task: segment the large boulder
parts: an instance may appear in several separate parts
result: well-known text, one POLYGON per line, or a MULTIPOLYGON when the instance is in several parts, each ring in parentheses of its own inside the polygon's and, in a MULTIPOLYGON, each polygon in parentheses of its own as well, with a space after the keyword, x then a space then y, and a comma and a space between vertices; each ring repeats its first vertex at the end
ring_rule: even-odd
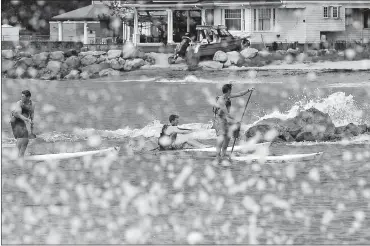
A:
POLYGON ((80 77, 80 72, 77 70, 71 70, 68 75, 67 75, 63 78, 68 79, 79 79, 80 77))
POLYGON ((86 80, 91 78, 93 74, 92 74, 88 71, 83 71, 82 73, 81 71, 80 78, 86 80))
POLYGON ((225 63, 228 59, 228 58, 227 54, 223 51, 220 50, 218 51, 214 54, 213 60, 218 62, 225 63))
POLYGON ((123 70, 126 62, 124 59, 120 58, 116 59, 112 59, 107 61, 108 64, 110 64, 110 67, 116 70, 123 70))
POLYGON ((300 52, 300 50, 298 49, 294 49, 290 48, 287 50, 287 54, 289 54, 293 56, 293 57, 297 56, 300 52))
POLYGON ((64 56, 64 52, 62 51, 53 51, 55 52, 51 52, 50 55, 50 60, 60 61, 64 61, 65 57, 64 56))
POLYGON ((287 51, 283 50, 276 50, 275 55, 276 53, 277 57, 282 57, 282 58, 286 56, 287 55, 287 51))
POLYGON ((47 63, 47 61, 49 57, 49 53, 47 52, 43 52, 38 54, 33 55, 33 57, 32 58, 35 65, 36 66, 40 68, 45 68, 47 63))
POLYGON ((132 60, 128 60, 125 62, 131 62, 131 65, 133 69, 136 69, 141 67, 146 64, 145 63, 145 61, 144 60, 140 58, 137 58, 132 60))
POLYGON ((245 135, 246 135, 247 138, 252 138, 258 136, 260 141, 284 142, 290 142, 294 141, 294 139, 288 131, 284 128, 282 120, 277 118, 270 118, 259 122, 258 124, 249 128, 245 135))
POLYGON ((149 54, 145 54, 143 58, 146 64, 150 65, 154 65, 156 62, 155 56, 154 58, 153 56, 149 54))
POLYGON ((87 66, 95 63, 97 59, 95 56, 91 55, 86 55, 88 56, 84 56, 81 60, 82 67, 83 66, 87 66))
POLYGON ((71 69, 77 69, 80 65, 81 63, 79 57, 75 56, 71 56, 69 57, 65 60, 65 64, 71 69))
POLYGON ((215 61, 203 61, 199 62, 198 66, 203 69, 206 70, 221 70, 223 67, 223 63, 222 63, 215 61))
POLYGON ((131 43, 130 42, 126 42, 128 43, 125 43, 122 49, 122 58, 126 59, 139 58, 143 58, 145 57, 145 53, 140 50, 131 43))
POLYGON ((306 53, 309 57, 314 57, 319 55, 319 54, 317 50, 307 50, 306 53))
POLYGON ((28 67, 33 66, 34 64, 33 60, 32 59, 32 58, 23 57, 17 61, 17 66, 23 64, 27 66, 28 67))
POLYGON ((337 140, 342 138, 343 132, 350 131, 352 135, 364 133, 368 127, 364 126, 349 126, 346 128, 335 128, 328 114, 326 114, 314 108, 309 109, 301 112, 296 117, 286 120, 281 120, 276 118, 266 119, 259 122, 254 126, 249 129, 246 133, 246 137, 249 138, 254 137, 259 133, 260 140, 277 141, 328 141, 337 140))
POLYGON ((257 49, 248 47, 248 48, 245 49, 240 52, 240 53, 244 58, 249 59, 256 57, 259 51, 257 49))
POLYGON ((97 56, 97 60, 96 63, 106 62, 110 61, 108 60, 108 56, 104 54, 102 56, 101 54, 98 58, 97 56))
POLYGON ((12 69, 14 68, 15 62, 11 60, 5 59, 0 60, 2 61, 1 64, 1 70, 2 74, 3 72, 7 72, 12 69))
POLYGON ((55 75, 60 72, 62 64, 62 62, 58 61, 49 61, 46 67, 47 71, 50 71, 51 74, 55 75))
POLYGON ((32 67, 28 67, 27 70, 26 75, 27 73, 27 77, 32 78, 37 78, 39 74, 39 73, 38 69, 36 69, 32 67))
POLYGON ((231 63, 228 59, 224 64, 223 62, 223 68, 227 68, 233 65, 231 63))
POLYGON ((118 58, 122 56, 122 50, 109 50, 107 54, 108 55, 108 59, 114 59, 118 58))
POLYGON ((74 49, 71 49, 67 51, 64 53, 64 56, 68 58, 69 57, 74 56, 78 56, 79 55, 78 51, 74 49))
POLYGON ((118 76, 120 75, 120 71, 114 70, 116 69, 108 68, 107 69, 103 69, 103 70, 99 72, 99 76, 101 77, 108 76, 118 76))
POLYGON ((2 51, 1 55, 2 53, 2 58, 8 59, 12 59, 14 57, 14 53, 13 50, 2 50, 1 53, 2 51))
POLYGON ((352 137, 357 136, 366 132, 367 132, 367 125, 356 125, 352 123, 349 124, 345 126, 337 127, 335 130, 335 134, 337 134, 343 137, 347 137, 348 138, 352 137))
MULTIPOLYGON (((92 75, 94 74, 98 74, 101 71, 105 69, 110 68, 110 64, 106 63, 102 63, 98 64, 94 64, 83 67, 81 69, 82 72, 87 72, 92 75)), ((81 76, 82 78, 82 73, 81 76)))
POLYGON ((131 71, 133 69, 132 64, 131 62, 125 62, 124 67, 123 65, 123 70, 126 71, 131 71))
POLYGON ((31 52, 25 51, 20 51, 18 54, 19 57, 24 57, 31 58, 32 56, 31 52))
POLYGON ((334 134, 335 130, 335 127, 329 115, 318 110, 318 109, 314 108, 310 108, 310 109, 300 112, 295 118, 296 122, 300 125, 302 126, 304 131, 310 131, 314 133, 315 134, 321 134, 323 133, 334 134))
POLYGON ((230 51, 232 52, 227 52, 228 60, 232 63, 230 64, 240 66, 244 63, 244 59, 245 59, 239 52, 235 51, 230 51))

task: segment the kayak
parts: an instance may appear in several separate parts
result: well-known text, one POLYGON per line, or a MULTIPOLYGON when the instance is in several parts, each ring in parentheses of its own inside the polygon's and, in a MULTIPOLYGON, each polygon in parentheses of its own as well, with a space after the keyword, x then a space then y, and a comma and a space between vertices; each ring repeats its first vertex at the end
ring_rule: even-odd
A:
POLYGON ((22 159, 32 161, 41 161, 58 160, 76 158, 87 156, 98 155, 100 155, 112 153, 118 153, 120 149, 120 147, 111 147, 109 148, 92 151, 86 151, 70 153, 47 154, 41 155, 36 155, 26 156, 22 159))
MULTIPOLYGON (((245 153, 254 151, 258 148, 265 147, 263 148, 267 148, 270 147, 271 143, 272 142, 264 142, 266 143, 251 144, 247 144, 234 146, 234 150, 232 151, 239 152, 243 152, 245 153)), ((159 153, 165 153, 170 152, 168 153, 177 152, 216 152, 216 147, 209 147, 205 148, 187 148, 175 150, 162 150, 156 151, 159 153)), ((232 149, 232 147, 228 147, 227 150, 228 151, 230 152, 232 149)))
POLYGON ((301 161, 318 160, 322 157, 323 153, 324 152, 315 152, 317 153, 299 154, 292 154, 277 156, 260 156, 256 155, 238 156, 233 156, 232 155, 231 160, 240 161, 244 161, 249 163, 252 162, 256 162, 260 161, 265 162, 282 162, 297 161, 301 161))

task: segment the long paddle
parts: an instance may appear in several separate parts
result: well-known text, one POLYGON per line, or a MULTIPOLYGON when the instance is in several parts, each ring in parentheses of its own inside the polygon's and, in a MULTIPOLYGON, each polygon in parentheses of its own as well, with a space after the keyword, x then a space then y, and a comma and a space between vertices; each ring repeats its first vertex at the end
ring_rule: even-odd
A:
MULTIPOLYGON (((243 117, 245 113, 251 97, 253 91, 253 89, 250 93, 249 97, 245 106, 243 114, 242 114, 240 122, 242 122, 243 117)), ((234 138, 233 146, 232 147, 231 154, 232 154, 236 141, 237 138, 234 138)), ((240 126, 238 130, 239 132, 240 130, 240 126)), ((239 133, 238 134, 239 136, 239 133)))

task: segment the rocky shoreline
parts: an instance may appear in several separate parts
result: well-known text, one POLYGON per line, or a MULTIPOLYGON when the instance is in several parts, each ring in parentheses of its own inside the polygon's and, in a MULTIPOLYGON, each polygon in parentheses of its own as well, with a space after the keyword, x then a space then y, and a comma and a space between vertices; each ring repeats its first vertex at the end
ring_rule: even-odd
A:
POLYGON ((117 76, 121 73, 138 69, 146 64, 154 64, 154 58, 144 53, 130 45, 126 45, 122 50, 94 51, 79 52, 73 49, 66 52, 61 51, 49 52, 44 52, 37 54, 32 54, 28 52, 19 52, 11 50, 2 50, 2 75, 11 78, 35 78, 44 80, 79 79, 87 79, 108 76, 117 76))
POLYGON ((292 142, 315 141, 325 142, 326 141, 339 141, 345 139, 349 139, 353 137, 368 133, 370 134, 370 125, 362 124, 364 125, 356 125, 352 123, 345 126, 335 127, 328 114, 322 112, 315 108, 311 108, 300 112, 296 117, 285 120, 283 120, 276 118, 271 118, 260 121, 255 125, 248 129, 245 135, 247 139, 256 138, 260 142, 268 141, 277 142, 292 142))
POLYGON ((208 60, 198 60, 185 62, 180 60, 173 66, 168 66, 167 59, 170 54, 161 54, 145 53, 128 42, 121 50, 95 51, 79 51, 75 50, 47 52, 43 52, 36 54, 27 51, 13 50, 2 50, 2 76, 10 78, 29 78, 45 80, 72 80, 97 78, 109 76, 120 76, 127 72, 148 68, 158 69, 167 67, 174 69, 183 62, 181 70, 213 70, 259 68, 267 67, 273 65, 279 66, 289 64, 305 64, 318 63, 324 61, 345 61, 368 59, 370 58, 370 52, 363 49, 348 49, 345 51, 327 50, 309 50, 303 53, 298 49, 278 50, 275 52, 271 52, 264 50, 260 51, 253 48, 247 48, 239 52, 235 51, 227 52, 217 51, 213 57, 208 60))

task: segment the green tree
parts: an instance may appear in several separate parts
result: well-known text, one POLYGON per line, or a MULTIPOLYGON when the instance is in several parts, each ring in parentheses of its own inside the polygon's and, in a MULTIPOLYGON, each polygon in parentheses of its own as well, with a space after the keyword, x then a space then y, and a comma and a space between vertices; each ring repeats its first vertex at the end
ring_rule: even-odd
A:
POLYGON ((91 4, 91 0, 79 0, 69 1, 66 5, 66 1, 58 0, 51 0, 47 1, 37 0, 2 0, 1 13, 2 11, 2 24, 19 25, 24 28, 27 32, 43 34, 49 34, 49 22, 51 18, 57 15, 77 9, 91 4))

